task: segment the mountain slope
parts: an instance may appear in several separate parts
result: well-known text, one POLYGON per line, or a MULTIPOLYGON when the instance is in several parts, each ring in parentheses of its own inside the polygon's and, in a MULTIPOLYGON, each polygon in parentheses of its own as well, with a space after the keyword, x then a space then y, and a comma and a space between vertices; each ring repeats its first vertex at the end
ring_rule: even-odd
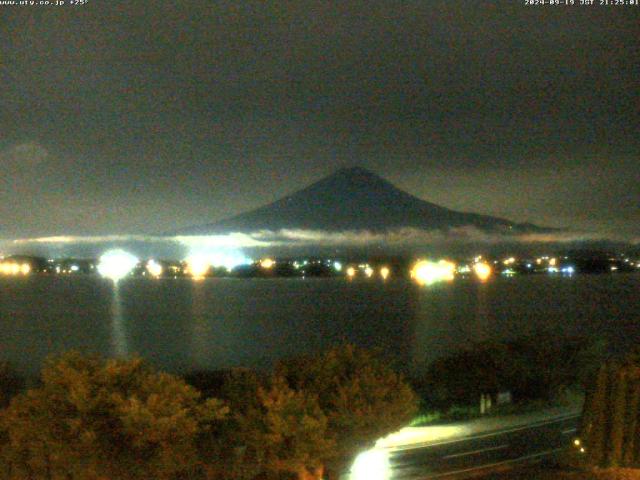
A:
POLYGON ((210 224, 190 227, 180 230, 178 234, 191 235, 215 234, 234 232, 254 232, 260 230, 302 229, 332 231, 355 230, 366 230, 379 232, 408 227, 430 230, 472 226, 482 230, 507 232, 540 231, 547 230, 530 224, 519 224, 500 218, 451 210, 420 199, 399 189, 389 182, 365 169, 355 167, 340 170, 305 188, 272 203, 251 211, 210 224))

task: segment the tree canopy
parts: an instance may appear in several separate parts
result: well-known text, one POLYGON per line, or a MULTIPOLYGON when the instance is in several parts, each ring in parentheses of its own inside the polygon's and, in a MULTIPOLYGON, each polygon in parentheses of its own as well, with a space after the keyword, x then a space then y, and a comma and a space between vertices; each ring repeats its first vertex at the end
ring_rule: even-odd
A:
POLYGON ((174 375, 156 372, 141 360, 105 360, 72 352, 48 359, 42 371, 42 385, 14 398, 2 415, 2 427, 6 436, 2 452, 4 462, 16 478, 77 479, 121 478, 170 478, 197 466, 196 434, 225 417, 228 410, 218 399, 201 400, 199 392, 174 375))
POLYGON ((409 385, 380 359, 369 352, 347 345, 317 355, 292 358, 282 362, 271 372, 259 372, 243 369, 186 377, 205 386, 206 398, 195 388, 176 376, 156 371, 140 359, 108 359, 72 352, 48 359, 42 370, 40 386, 15 396, 0 417, 0 475, 7 479, 42 478, 48 480, 104 480, 206 478, 242 480, 281 479, 315 480, 343 472, 354 457, 377 439, 408 424, 416 411, 417 399, 409 385))
POLYGON ((408 424, 417 411, 418 403, 417 397, 407 382, 379 358, 368 351, 351 345, 345 345, 330 350, 319 355, 293 358, 280 362, 276 369, 279 374, 288 379, 292 388, 299 391, 304 391, 316 396, 321 409, 327 417, 327 434, 336 446, 326 460, 334 474, 345 468, 347 462, 359 452, 371 447, 376 440, 408 424))

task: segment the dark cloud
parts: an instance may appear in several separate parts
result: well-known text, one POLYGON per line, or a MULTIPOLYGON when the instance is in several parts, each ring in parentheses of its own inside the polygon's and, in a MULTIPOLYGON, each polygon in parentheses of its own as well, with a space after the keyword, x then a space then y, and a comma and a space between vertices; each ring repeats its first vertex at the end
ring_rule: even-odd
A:
POLYGON ((640 7, 527 7, 520 1, 459 1, 309 2, 91 2, 83 7, 2 7, 0 154, 5 174, 0 184, 0 237, 18 237, 63 234, 148 234, 211 221, 263 204, 311 182, 341 166, 359 164, 377 172, 422 198, 453 208, 508 217, 512 219, 618 235, 639 235, 640 216, 637 165, 640 149, 638 100, 640 7))

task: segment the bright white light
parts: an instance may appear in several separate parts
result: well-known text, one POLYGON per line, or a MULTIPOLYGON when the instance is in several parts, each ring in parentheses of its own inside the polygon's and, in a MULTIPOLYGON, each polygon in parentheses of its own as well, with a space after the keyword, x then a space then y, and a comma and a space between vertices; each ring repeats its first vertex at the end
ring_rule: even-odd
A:
POLYGON ((570 275, 574 273, 575 271, 574 267, 570 266, 566 266, 568 267, 563 267, 561 271, 562 271, 562 273, 568 274, 570 275))
POLYGON ((152 259, 147 262, 146 268, 150 275, 157 277, 161 276, 163 272, 163 268, 161 264, 156 261, 152 259))
POLYGON ((0 265, 0 273, 10 275, 16 275, 21 274, 26 275, 31 272, 31 267, 28 263, 22 264, 13 263, 7 262, 2 262, 0 265))
POLYGON ((370 266, 366 266, 365 270, 364 268, 365 275, 369 278, 373 275, 374 271, 373 270, 370 266))
POLYGON ((208 272, 210 267, 218 268, 222 267, 227 269, 227 271, 231 271, 238 266, 251 263, 251 259, 247 258, 238 249, 215 249, 209 250, 202 248, 192 250, 186 260, 187 266, 187 273, 197 278, 201 278, 208 272))
POLYGON ((347 276, 351 278, 352 278, 356 275, 356 271, 354 267, 349 267, 346 272, 347 276))
POLYGON ((339 272, 342 271, 343 266, 342 265, 339 261, 335 261, 333 265, 335 270, 339 272))
POLYGON ((456 267, 453 263, 443 260, 436 263, 431 261, 421 260, 415 264, 411 272, 411 278, 421 285, 429 285, 439 281, 444 281, 453 280, 456 267))
POLYGON ((79 270, 79 269, 78 265, 71 265, 70 268, 71 271, 74 272, 80 271, 79 270))
POLYGON ((251 260, 245 257, 237 251, 232 250, 230 251, 221 251, 213 252, 208 256, 211 266, 218 268, 219 267, 223 267, 230 271, 240 265, 251 264, 251 260))
POLYGON ((429 426, 425 427, 406 427, 402 429, 376 441, 375 447, 378 449, 389 449, 393 451, 402 450, 407 450, 423 446, 427 443, 432 443, 452 439, 452 438, 468 436, 474 433, 479 433, 472 428, 469 423, 464 425, 429 426))
POLYGON ((138 259, 129 253, 122 250, 111 250, 101 256, 97 267, 98 271, 101 275, 114 281, 118 281, 130 273, 133 268, 137 265, 138 259))
POLYGON ((209 270, 211 266, 209 259, 203 255, 193 255, 186 259, 187 267, 187 273, 193 277, 198 279, 204 277, 209 270))
POLYGON ((387 480, 391 478, 391 469, 387 451, 380 449, 373 449, 362 453, 357 456, 351 468, 350 475, 350 480, 387 480))

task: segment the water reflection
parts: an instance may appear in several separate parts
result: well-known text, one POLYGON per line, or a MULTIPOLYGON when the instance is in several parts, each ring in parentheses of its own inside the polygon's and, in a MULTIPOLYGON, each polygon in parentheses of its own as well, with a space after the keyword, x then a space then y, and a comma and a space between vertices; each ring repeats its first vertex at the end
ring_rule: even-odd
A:
POLYGON ((208 354, 208 350, 213 342, 209 342, 208 335, 207 307, 205 287, 206 281, 191 281, 191 293, 192 331, 192 349, 191 353, 192 359, 194 365, 201 368, 207 364, 208 354))
MULTIPOLYGON (((439 283, 416 289, 417 303, 414 321, 415 325, 412 337, 412 357, 414 369, 421 370, 437 358, 474 343, 493 339, 499 321, 496 317, 496 299, 491 294, 496 286, 491 282, 485 282, 474 279, 460 280, 457 284, 439 283)), ((511 315, 506 315, 506 320, 511 321, 511 315)))
POLYGON ((111 318, 111 331, 113 351, 114 356, 119 357, 127 357, 129 350, 124 320, 120 282, 114 280, 112 291, 111 318))
POLYGON ((247 297, 235 297, 230 294, 234 286, 243 287, 243 284, 235 284, 224 279, 210 279, 206 278, 201 280, 190 281, 191 319, 189 356, 191 368, 208 370, 228 367, 243 364, 237 360, 242 354, 250 350, 257 342, 251 333, 250 325, 255 325, 255 320, 251 317, 257 313, 250 308, 246 311, 242 308, 250 303, 247 297))
POLYGON ((423 287, 393 278, 385 282, 330 280, 239 280, 207 279, 199 283, 186 279, 124 279, 118 283, 96 278, 56 277, 0 278, 0 332, 1 360, 10 360, 23 371, 37 372, 46 355, 70 349, 82 349, 120 357, 137 353, 161 368, 174 372, 195 368, 260 367, 288 355, 315 352, 347 341, 366 348, 376 348, 406 369, 414 370, 475 341, 514 338, 542 329, 553 329, 560 335, 581 334, 607 338, 620 351, 636 344, 640 328, 640 275, 565 277, 529 276, 512 279, 494 276, 484 285, 473 277, 423 287))
POLYGON ((465 310, 464 305, 456 304, 452 294, 452 283, 438 283, 430 285, 426 288, 420 287, 417 292, 418 297, 415 318, 414 348, 412 357, 414 369, 420 370, 441 352, 446 350, 448 345, 455 341, 454 337, 457 333, 451 327, 454 318, 458 314, 457 310, 465 310))
POLYGON ((488 303, 488 293, 489 285, 484 281, 475 282, 476 291, 475 302, 475 320, 474 325, 475 329, 475 341, 483 341, 489 338, 489 329, 492 321, 491 318, 491 312, 488 303))

